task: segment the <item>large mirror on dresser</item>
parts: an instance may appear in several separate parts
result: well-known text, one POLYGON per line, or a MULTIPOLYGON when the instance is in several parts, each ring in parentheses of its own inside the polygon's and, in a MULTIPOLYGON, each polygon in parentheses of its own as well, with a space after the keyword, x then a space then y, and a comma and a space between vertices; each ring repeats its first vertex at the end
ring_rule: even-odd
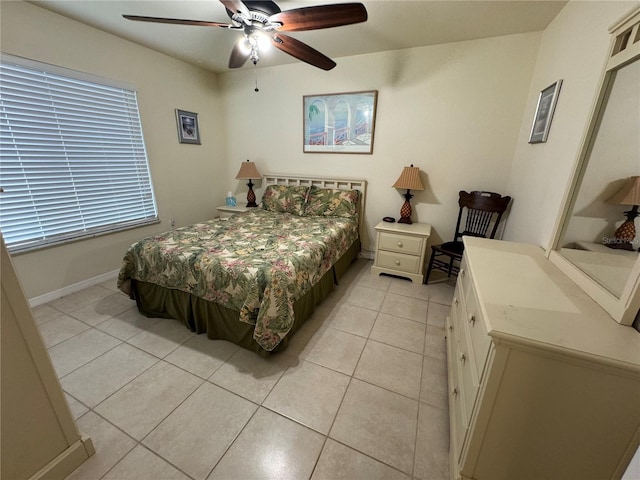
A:
POLYGON ((550 259, 584 290, 618 322, 625 325, 632 325, 640 308, 640 225, 640 219, 636 219, 640 200, 640 6, 611 28, 612 38, 610 53, 592 115, 576 165, 571 183, 565 197, 563 211, 556 225, 553 241, 548 253, 550 259))

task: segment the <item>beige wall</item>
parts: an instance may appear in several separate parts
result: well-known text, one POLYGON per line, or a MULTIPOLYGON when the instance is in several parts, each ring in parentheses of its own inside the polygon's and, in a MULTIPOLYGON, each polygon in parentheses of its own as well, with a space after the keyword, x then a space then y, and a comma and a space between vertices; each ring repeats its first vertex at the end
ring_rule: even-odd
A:
POLYGON ((505 239, 547 244, 582 135, 608 47, 607 27, 628 9, 632 2, 570 2, 545 32, 516 35, 336 59, 339 66, 327 73, 302 63, 258 69, 259 93, 254 92, 254 68, 228 72, 218 76, 26 3, 2 2, 1 48, 5 52, 132 83, 138 87, 140 110, 162 224, 17 256, 14 260, 30 298, 115 270, 129 244, 143 236, 168 229, 171 216, 179 226, 213 216, 228 190, 234 190, 241 201, 247 187, 233 178, 243 159, 255 160, 260 171, 367 178, 369 185, 364 249, 374 250, 374 226, 384 216, 399 216, 402 194, 391 187, 404 165, 415 164, 425 172, 426 192, 414 192, 414 220, 433 224, 433 242, 452 237, 458 189, 486 189, 510 194, 515 198, 506 226, 505 239), (379 90, 374 155, 302 154, 302 95, 375 89, 379 90), (538 91, 559 78, 565 79, 548 143, 534 146, 527 143, 538 91), (203 146, 177 144, 174 108, 199 112, 203 146))
POLYGON ((137 87, 142 124, 161 223, 156 225, 14 256, 14 262, 25 287, 26 295, 31 298, 95 277, 118 268, 126 248, 140 237, 170 229, 170 218, 174 218, 178 227, 215 216, 216 203, 227 185, 223 180, 228 176, 225 152, 225 133, 220 113, 221 101, 216 75, 211 73, 26 3, 2 1, 1 6, 1 30, 0 45, 3 52, 130 83, 137 87), (178 144, 174 108, 198 112, 202 146, 178 144))
POLYGON ((567 4, 543 33, 518 139, 508 188, 508 192, 515 198, 504 238, 515 241, 532 243, 548 247, 567 186, 578 155, 582 139, 587 125, 608 53, 610 37, 608 27, 639 2, 594 1, 590 2, 574 1, 567 4), (564 79, 547 143, 528 145, 528 140, 539 91, 559 79, 564 79))
MULTIPOLYGON (((336 59, 338 65, 333 71, 325 72, 302 63, 258 70, 259 93, 254 92, 254 70, 249 68, 220 75, 226 109, 229 186, 241 199, 247 187, 233 178, 242 160, 253 159, 261 172, 335 176, 368 179, 368 199, 366 207, 366 233, 363 244, 365 249, 373 251, 374 227, 385 215, 398 218, 403 199, 400 192, 391 187, 405 165, 415 164, 426 174, 426 191, 415 192, 413 220, 433 224, 433 241, 451 238, 455 224, 459 189, 481 189, 502 192, 506 189, 537 51, 540 32, 434 46, 401 50, 336 59), (332 93, 375 89, 379 91, 373 155, 302 154, 302 95, 332 93)), ((218 202, 225 201, 221 191, 218 202)))

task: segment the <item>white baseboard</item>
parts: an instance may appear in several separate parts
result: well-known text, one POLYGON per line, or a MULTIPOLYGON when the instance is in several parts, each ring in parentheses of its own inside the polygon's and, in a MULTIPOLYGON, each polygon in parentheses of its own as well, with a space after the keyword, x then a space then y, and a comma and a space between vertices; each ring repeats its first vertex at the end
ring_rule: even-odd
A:
POLYGON ((29 303, 31 308, 44 304, 62 297, 101 283, 113 279, 117 278, 120 269, 105 273, 95 277, 76 283, 48 293, 29 299, 29 303))
POLYGON ((64 478, 70 474, 93 454, 96 452, 91 438, 82 435, 81 439, 71 445, 48 464, 30 478, 30 480, 50 480, 64 478))

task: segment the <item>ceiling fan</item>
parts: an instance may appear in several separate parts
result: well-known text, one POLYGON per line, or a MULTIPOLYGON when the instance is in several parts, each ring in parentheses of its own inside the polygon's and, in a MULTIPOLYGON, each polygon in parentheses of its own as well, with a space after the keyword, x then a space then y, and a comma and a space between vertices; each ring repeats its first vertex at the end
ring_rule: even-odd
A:
POLYGON ((241 68, 249 58, 255 66, 259 60, 259 51, 270 43, 280 50, 304 62, 328 71, 337 65, 334 61, 308 45, 281 32, 286 31, 300 31, 320 29, 359 23, 367 20, 367 11, 362 3, 344 3, 328 5, 311 6, 282 11, 274 1, 228 0, 219 0, 225 7, 232 23, 152 17, 131 15, 122 15, 126 19, 138 21, 184 25, 218 27, 242 31, 244 35, 234 47, 229 58, 229 68, 241 68))

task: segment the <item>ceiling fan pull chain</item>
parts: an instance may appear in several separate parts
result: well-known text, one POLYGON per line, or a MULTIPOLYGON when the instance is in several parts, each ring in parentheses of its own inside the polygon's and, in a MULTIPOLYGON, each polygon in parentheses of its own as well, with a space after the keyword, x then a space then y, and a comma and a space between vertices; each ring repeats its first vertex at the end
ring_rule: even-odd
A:
POLYGON ((254 63, 255 81, 255 87, 254 91, 257 92, 259 92, 258 83, 257 69, 257 65, 255 64, 254 63))

